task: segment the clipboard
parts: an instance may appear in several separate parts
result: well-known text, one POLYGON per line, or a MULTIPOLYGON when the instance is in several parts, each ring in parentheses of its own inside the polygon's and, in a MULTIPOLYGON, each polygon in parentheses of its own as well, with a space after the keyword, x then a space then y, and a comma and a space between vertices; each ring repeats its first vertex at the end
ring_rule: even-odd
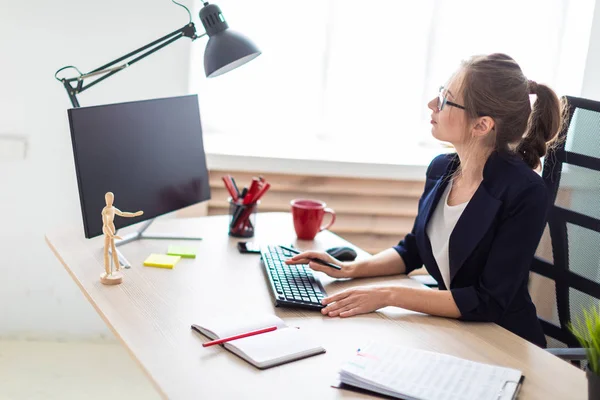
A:
MULTIPOLYGON (((398 397, 394 397, 357 387, 344 383, 338 378, 331 385, 332 389, 333 388, 350 391, 371 396, 376 398, 394 400, 399 399, 403 399, 398 397)), ((525 377, 523 374, 518 382, 510 381, 506 381, 501 391, 498 395, 498 400, 506 400, 504 399, 516 400, 524 381, 525 377), (504 397, 503 395, 507 388, 509 384, 514 384, 517 386, 512 396, 510 397, 504 397)))
POLYGON ((340 389, 350 391, 357 393, 368 395, 377 398, 395 400, 399 399, 398 398, 375 392, 369 390, 343 383, 338 377, 331 385, 332 388, 340 389))
MULTIPOLYGON (((513 400, 517 399, 519 393, 524 381, 525 377, 526 376, 522 375, 521 376, 518 382, 512 381, 506 381, 503 386, 499 394, 498 395, 498 400, 513 400), (516 385, 516 387, 514 391, 512 396, 509 397, 504 395, 505 391, 507 390, 507 386, 510 386, 508 385, 513 386, 511 385, 516 385)), ((508 391, 507 395, 510 393, 508 391)))
POLYGON ((374 391, 379 398, 409 398, 414 399, 443 397, 460 392, 464 398, 476 400, 512 400, 517 398, 525 378, 523 371, 513 368, 473 361, 446 354, 387 343, 370 342, 367 346, 359 348, 354 356, 350 357, 342 366, 338 372, 339 383, 333 383, 332 387, 374 395, 374 391))

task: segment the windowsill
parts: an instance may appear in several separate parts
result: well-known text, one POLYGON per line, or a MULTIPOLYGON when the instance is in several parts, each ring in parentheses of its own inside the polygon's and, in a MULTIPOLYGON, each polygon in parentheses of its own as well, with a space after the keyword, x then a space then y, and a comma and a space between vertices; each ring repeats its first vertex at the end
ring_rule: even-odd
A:
POLYGON ((431 148, 416 144, 405 146, 385 144, 377 148, 367 148, 351 144, 343 148, 336 144, 315 140, 310 141, 306 139, 276 143, 271 140, 252 140, 244 138, 213 134, 204 134, 204 143, 208 168, 215 169, 330 176, 424 181, 426 168, 435 156, 451 150, 440 146, 431 148))

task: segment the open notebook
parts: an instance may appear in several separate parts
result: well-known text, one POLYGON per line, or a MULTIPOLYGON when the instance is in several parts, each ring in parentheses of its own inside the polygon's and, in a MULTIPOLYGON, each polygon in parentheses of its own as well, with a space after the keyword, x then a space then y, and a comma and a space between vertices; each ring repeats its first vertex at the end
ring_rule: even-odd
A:
POLYGON ((192 325, 192 329, 203 334, 212 340, 236 335, 272 326, 277 326, 277 330, 227 342, 223 346, 228 350, 257 367, 263 369, 325 352, 324 348, 312 337, 301 330, 293 327, 288 327, 281 319, 274 315, 265 314, 254 317, 238 318, 230 316, 207 319, 198 324, 192 325))
POLYGON ((371 343, 367 347, 359 349, 355 355, 343 365, 339 373, 341 384, 335 387, 350 389, 359 388, 384 395, 388 397, 412 400, 447 399, 500 400, 514 399, 524 378, 521 372, 517 370, 475 362, 443 354, 399 346, 371 343))

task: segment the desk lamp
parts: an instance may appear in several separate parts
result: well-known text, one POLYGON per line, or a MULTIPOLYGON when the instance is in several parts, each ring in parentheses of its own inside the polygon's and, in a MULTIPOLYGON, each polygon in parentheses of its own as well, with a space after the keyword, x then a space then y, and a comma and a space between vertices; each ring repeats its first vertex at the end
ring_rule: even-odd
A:
POLYGON ((59 69, 55 74, 55 78, 62 83, 66 90, 73 107, 80 107, 77 95, 118 72, 130 66, 140 60, 183 37, 188 37, 193 41, 204 36, 209 36, 204 55, 204 68, 206 77, 215 77, 228 72, 252 60, 261 54, 260 50, 246 37, 238 33, 231 31, 220 9, 217 5, 203 1, 204 6, 200 11, 199 15, 205 30, 203 34, 197 36, 195 26, 188 8, 183 5, 172 0, 176 4, 186 9, 190 18, 190 22, 181 28, 115 60, 84 74, 73 66, 66 66, 59 69), (79 75, 71 78, 59 78, 58 74, 68 68, 76 70, 79 75), (84 80, 94 77, 98 78, 84 86, 84 80))

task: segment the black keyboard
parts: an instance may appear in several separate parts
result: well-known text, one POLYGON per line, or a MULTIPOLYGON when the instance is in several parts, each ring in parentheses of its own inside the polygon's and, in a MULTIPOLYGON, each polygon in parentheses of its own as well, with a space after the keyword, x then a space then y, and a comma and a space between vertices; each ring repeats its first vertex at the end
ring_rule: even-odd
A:
POLYGON ((277 246, 269 246, 261 247, 261 259, 270 284, 271 292, 275 302, 275 306, 298 307, 319 310, 325 307, 321 304, 321 300, 326 297, 326 293, 319 279, 313 275, 313 271, 306 264, 288 265, 283 262, 294 254, 277 246))

